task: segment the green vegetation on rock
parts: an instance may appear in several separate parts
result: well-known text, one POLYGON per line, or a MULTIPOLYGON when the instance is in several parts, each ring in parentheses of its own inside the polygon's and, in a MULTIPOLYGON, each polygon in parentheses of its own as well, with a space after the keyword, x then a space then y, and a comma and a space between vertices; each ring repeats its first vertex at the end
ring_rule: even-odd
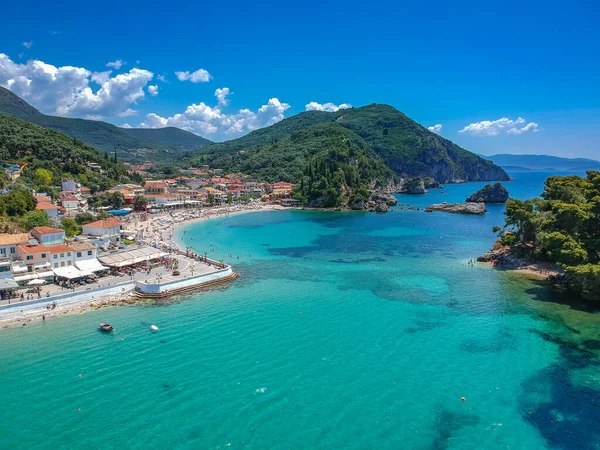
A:
POLYGON ((585 178, 577 176, 555 176, 547 178, 541 198, 524 201, 509 199, 506 205, 504 228, 495 228, 504 243, 509 244, 524 242, 532 244, 537 259, 562 265, 570 276, 569 286, 587 299, 600 300, 600 172, 588 171, 585 178))

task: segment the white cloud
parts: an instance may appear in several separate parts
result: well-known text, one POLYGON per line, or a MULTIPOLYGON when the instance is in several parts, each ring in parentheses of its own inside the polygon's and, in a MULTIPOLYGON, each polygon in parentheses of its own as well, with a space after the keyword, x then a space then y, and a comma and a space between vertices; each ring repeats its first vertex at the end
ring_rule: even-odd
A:
POLYGON ((118 60, 112 62, 108 62, 106 65, 106 67, 110 67, 115 69, 118 70, 125 64, 122 60, 118 59, 118 60))
POLYGON ((352 105, 344 103, 339 105, 336 105, 330 102, 322 104, 313 101, 305 105, 305 110, 310 111, 314 110, 319 111, 335 112, 341 109, 345 109, 352 108, 352 105))
POLYGON ((148 87, 148 91, 151 96, 155 96, 158 95, 158 86, 156 85, 149 85, 148 87))
POLYGON ((530 122, 525 126, 520 128, 514 127, 507 130, 507 133, 512 134, 521 134, 530 131, 535 132, 539 131, 538 128, 538 124, 534 122, 530 122))
POLYGON ((100 85, 101 85, 108 81, 112 72, 113 71, 106 71, 102 72, 96 72, 92 73, 91 78, 91 80, 100 85))
POLYGON ((526 120, 523 118, 519 117, 515 120, 506 118, 502 118, 492 121, 483 121, 471 124, 458 131, 461 133, 468 133, 480 136, 495 136, 505 132, 509 134, 521 134, 530 131, 538 131, 538 124, 534 122, 530 122, 526 125, 522 127, 518 126, 525 124, 526 120))
POLYGON ((124 123, 126 124, 121 125, 121 128, 127 128, 125 129, 134 128, 128 123, 124 123))
POLYGON ((283 120, 285 111, 290 108, 289 104, 280 102, 277 98, 272 98, 257 110, 242 109, 233 114, 227 114, 222 111, 219 105, 211 107, 203 103, 189 105, 183 113, 174 115, 170 117, 162 117, 154 113, 148 114, 145 120, 138 126, 146 128, 158 128, 173 126, 204 135, 214 135, 224 137, 234 135, 240 135, 275 123, 283 120))
POLYGON ((223 106, 228 105, 229 101, 226 96, 233 94, 233 92, 230 92, 230 89, 226 87, 223 88, 217 88, 214 94, 216 98, 217 96, 218 102, 218 104, 223 106))
POLYGON ((157 77, 158 80, 162 82, 167 82, 167 81, 166 77, 162 74, 158 74, 157 77))
POLYGON ((184 81, 188 80, 193 83, 208 82, 212 77, 209 72, 204 69, 199 69, 194 72, 184 71, 186 72, 175 72, 175 74, 180 81, 184 81))
POLYGON ((33 43, 32 41, 25 41, 27 42, 23 42, 22 45, 28 49, 30 49, 32 47, 33 43))
POLYGON ((138 115, 139 111, 129 108, 117 114, 120 117, 125 117, 134 116, 138 115))
POLYGON ((0 53, 0 85, 9 89, 45 113, 57 115, 100 118, 116 116, 129 110, 131 105, 144 98, 144 87, 153 79, 153 73, 147 70, 137 69, 111 77, 109 72, 92 72, 84 68, 69 66, 57 67, 38 60, 31 60, 24 64, 16 63, 4 54, 0 53), (94 90, 89 86, 91 81, 101 86, 94 90))
POLYGON ((443 127, 441 124, 435 124, 435 125, 428 127, 428 131, 429 130, 437 134, 439 134, 443 127))

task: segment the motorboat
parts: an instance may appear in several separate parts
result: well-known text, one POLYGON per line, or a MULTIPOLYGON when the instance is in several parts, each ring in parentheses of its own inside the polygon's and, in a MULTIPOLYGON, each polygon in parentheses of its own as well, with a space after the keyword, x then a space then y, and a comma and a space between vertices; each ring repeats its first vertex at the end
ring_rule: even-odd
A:
POLYGON ((115 328, 111 325, 107 323, 100 323, 99 326, 100 330, 104 332, 112 332, 114 329, 115 328))

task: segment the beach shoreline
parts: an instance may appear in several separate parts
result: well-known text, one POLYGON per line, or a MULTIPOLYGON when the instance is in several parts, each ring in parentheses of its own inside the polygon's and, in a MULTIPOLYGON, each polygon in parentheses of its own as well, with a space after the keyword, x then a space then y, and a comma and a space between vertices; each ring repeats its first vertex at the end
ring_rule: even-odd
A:
MULTIPOLYGON (((16 306, 6 309, 0 309, 0 330, 25 326, 31 323, 38 323, 66 315, 83 314, 88 310, 144 303, 150 300, 134 296, 132 291, 120 294, 109 294, 103 297, 91 299, 87 298, 58 305, 56 309, 47 309, 45 302, 39 303, 23 303, 22 308, 16 306)), ((223 207, 198 211, 201 215, 160 228, 160 233, 163 245, 169 245, 176 249, 183 250, 175 234, 176 230, 184 226, 214 219, 255 212, 273 211, 287 209, 277 205, 259 205, 259 207, 243 208, 235 207, 223 207)), ((144 222, 139 222, 136 227, 125 227, 126 231, 134 231, 154 225, 165 215, 161 215, 144 222)))

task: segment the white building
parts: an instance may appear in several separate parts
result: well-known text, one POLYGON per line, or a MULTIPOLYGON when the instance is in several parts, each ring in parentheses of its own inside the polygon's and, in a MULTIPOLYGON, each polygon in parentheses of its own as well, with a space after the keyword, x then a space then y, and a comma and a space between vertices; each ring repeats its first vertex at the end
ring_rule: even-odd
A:
POLYGON ((70 180, 63 180, 62 183, 62 191, 67 191, 76 192, 77 190, 77 183, 73 180, 68 179, 70 180))
POLYGON ((108 269, 109 268, 104 266, 97 260, 97 249, 95 245, 85 242, 76 242, 69 244, 69 246, 73 252, 74 256, 74 264, 76 268, 84 272, 92 272, 97 273, 108 269))
POLYGON ((112 217, 110 218, 96 221, 82 226, 83 235, 94 237, 100 241, 100 246, 105 246, 111 243, 119 243, 121 239, 121 227, 123 223, 120 219, 112 217))
POLYGON ((10 234, 6 233, 4 234, 0 234, 0 258, 16 258, 16 248, 18 245, 27 243, 31 237, 28 233, 24 233, 10 234))
POLYGON ((63 244, 65 240, 65 230, 48 227, 42 226, 40 227, 36 227, 31 231, 31 235, 41 244, 48 246, 59 244, 63 244))

